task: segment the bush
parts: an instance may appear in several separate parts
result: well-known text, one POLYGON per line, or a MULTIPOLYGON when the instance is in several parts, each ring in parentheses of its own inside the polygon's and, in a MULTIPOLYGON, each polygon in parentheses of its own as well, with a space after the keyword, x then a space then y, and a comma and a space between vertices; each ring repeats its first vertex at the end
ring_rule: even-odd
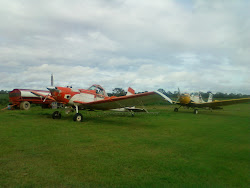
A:
POLYGON ((9 103, 9 98, 8 94, 0 94, 0 105, 8 105, 9 103))

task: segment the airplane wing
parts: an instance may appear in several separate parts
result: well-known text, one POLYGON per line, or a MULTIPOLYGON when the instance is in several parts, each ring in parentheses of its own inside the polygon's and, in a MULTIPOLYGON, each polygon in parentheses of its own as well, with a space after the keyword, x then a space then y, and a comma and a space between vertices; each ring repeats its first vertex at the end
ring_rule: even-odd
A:
POLYGON ((87 103, 80 101, 74 101, 75 104, 81 106, 86 109, 108 110, 110 109, 123 108, 131 106, 139 105, 140 106, 154 102, 161 101, 167 101, 171 103, 172 103, 172 100, 165 95, 157 91, 153 91, 155 92, 148 92, 144 93, 118 97, 112 98, 112 97, 107 99, 95 101, 93 102, 87 102, 87 103))
POLYGON ((211 108, 221 106, 231 105, 241 103, 250 102, 250 98, 241 98, 239 99, 235 99, 227 100, 217 101, 202 103, 191 103, 191 106, 195 107, 204 108, 202 107, 207 107, 211 108))

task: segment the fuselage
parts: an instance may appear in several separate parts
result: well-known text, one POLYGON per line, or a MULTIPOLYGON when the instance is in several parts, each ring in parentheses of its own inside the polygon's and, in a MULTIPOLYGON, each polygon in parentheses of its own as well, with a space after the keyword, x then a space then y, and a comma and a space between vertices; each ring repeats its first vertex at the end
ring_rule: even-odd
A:
POLYGON ((104 89, 100 86, 98 85, 94 85, 87 89, 79 89, 75 90, 70 87, 62 87, 48 88, 50 91, 52 96, 57 102, 65 104, 72 105, 74 104, 74 101, 79 101, 88 103, 89 102, 106 99, 107 98, 109 98, 106 93, 104 89))
MULTIPOLYGON (((194 93, 190 95, 191 94, 186 93, 185 94, 181 94, 179 97, 179 103, 185 105, 187 105, 191 103, 206 103, 202 98, 201 94, 199 93, 194 93)), ((212 94, 209 94, 209 97, 207 102, 212 102, 212 94)))

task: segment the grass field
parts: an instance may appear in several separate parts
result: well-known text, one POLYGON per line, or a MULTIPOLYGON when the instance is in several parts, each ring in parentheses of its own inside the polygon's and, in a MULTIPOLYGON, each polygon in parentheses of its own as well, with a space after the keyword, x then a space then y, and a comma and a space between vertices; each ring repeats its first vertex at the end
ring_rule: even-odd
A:
POLYGON ((9 102, 9 95, 7 94, 0 94, 0 105, 7 105, 9 102))
POLYGON ((132 117, 128 114, 116 114, 112 112, 83 112, 84 122, 72 122, 72 115, 65 115, 59 120, 54 120, 50 117, 53 110, 49 109, 44 110, 39 107, 34 107, 28 111, 12 110, 0 111, 0 187, 248 187, 250 183, 250 104, 240 104, 226 107, 221 111, 211 111, 200 110, 198 115, 194 115, 192 110, 180 109, 179 113, 173 112, 174 106, 159 106, 156 110, 154 105, 149 107, 150 111, 159 113, 145 114, 139 114, 132 117))

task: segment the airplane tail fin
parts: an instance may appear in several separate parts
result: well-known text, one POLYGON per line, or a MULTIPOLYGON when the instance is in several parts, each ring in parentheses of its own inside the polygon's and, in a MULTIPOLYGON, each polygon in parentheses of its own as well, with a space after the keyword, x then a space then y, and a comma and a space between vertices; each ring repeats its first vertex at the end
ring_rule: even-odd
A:
POLYGON ((133 95, 135 94, 135 90, 130 87, 129 86, 126 96, 133 95))
POLYGON ((208 101, 206 102, 212 102, 213 98, 213 94, 211 93, 209 93, 208 101))

